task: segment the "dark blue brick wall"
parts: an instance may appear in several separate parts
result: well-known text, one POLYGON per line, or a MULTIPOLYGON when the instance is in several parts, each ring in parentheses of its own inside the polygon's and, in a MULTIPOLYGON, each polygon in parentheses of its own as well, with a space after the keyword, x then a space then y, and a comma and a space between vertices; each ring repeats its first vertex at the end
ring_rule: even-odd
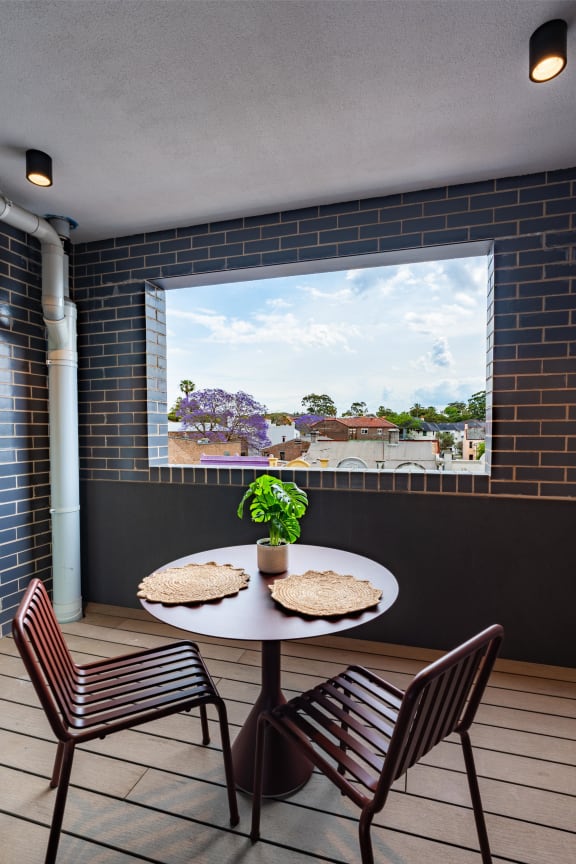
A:
MULTIPOLYGON (((73 255, 74 293, 80 320, 82 478, 204 483, 230 481, 215 469, 183 470, 160 466, 167 454, 162 429, 165 406, 159 398, 165 378, 162 294, 145 296, 144 281, 148 279, 340 257, 345 268, 347 255, 416 249, 476 240, 494 240, 493 274, 489 288, 488 343, 489 403, 492 407, 491 438, 491 476, 427 477, 381 475, 376 486, 368 474, 362 481, 364 489, 573 497, 576 493, 571 457, 576 448, 576 395, 572 364, 576 354, 576 169, 570 169, 294 210, 77 245, 73 255), (102 427, 103 423, 129 439, 129 444, 112 446, 102 427), (564 454, 565 462, 554 462, 554 473, 547 470, 551 455, 564 454), (528 407, 533 409, 530 427, 520 424, 528 407), (548 423, 551 407, 562 425, 548 423)), ((358 476, 308 475, 307 483, 325 488, 357 488, 358 476)), ((250 472, 237 481, 244 484, 250 472)))
POLYGON ((0 224, 0 554, 0 635, 8 632, 14 612, 31 577, 38 576, 51 585, 51 537, 49 507, 49 461, 46 344, 40 301, 40 252, 38 244, 16 229, 0 224))

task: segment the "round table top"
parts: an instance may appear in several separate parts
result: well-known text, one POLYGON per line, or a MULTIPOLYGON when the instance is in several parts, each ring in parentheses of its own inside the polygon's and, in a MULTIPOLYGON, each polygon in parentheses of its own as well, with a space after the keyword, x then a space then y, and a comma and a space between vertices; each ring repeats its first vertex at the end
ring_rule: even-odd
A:
POLYGON ((257 569, 255 544, 209 549, 167 563, 158 569, 210 562, 241 567, 250 575, 248 587, 231 596, 214 601, 193 605, 165 605, 140 599, 141 604, 155 618, 189 632, 221 638, 262 641, 300 639, 335 633, 361 625, 382 615, 396 600, 399 587, 394 576, 386 567, 364 556, 327 547, 298 544, 291 545, 289 551, 289 570, 282 574, 264 575, 257 569), (268 587, 275 581, 294 574, 301 574, 308 570, 328 570, 368 581, 382 592, 382 598, 376 606, 362 611, 340 616, 311 618, 284 609, 273 600, 268 587))

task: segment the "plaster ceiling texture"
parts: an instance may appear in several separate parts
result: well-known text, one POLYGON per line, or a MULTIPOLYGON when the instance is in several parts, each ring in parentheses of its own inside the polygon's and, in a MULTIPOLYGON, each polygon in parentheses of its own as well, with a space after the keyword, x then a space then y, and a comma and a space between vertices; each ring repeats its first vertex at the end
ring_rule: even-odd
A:
POLYGON ((576 2, 570 0, 254 0, 0 0, 0 191, 17 204, 41 215, 54 213, 78 220, 73 243, 366 197, 576 166, 576 2), (556 80, 538 85, 528 81, 529 35, 541 24, 558 16, 568 21, 568 66, 556 80), (35 188, 24 179, 26 149, 42 149, 54 158, 54 186, 46 189, 35 188))

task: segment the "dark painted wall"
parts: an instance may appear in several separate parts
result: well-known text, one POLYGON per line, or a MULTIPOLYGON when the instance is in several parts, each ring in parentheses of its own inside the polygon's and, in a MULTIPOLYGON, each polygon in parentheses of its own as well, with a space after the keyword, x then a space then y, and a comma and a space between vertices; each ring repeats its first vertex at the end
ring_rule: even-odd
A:
MULTIPOLYGON (((382 618, 348 634, 369 639, 447 649, 490 623, 499 622, 507 628, 503 656, 561 665, 576 665, 576 642, 574 638, 574 610, 576 606, 573 542, 573 504, 567 502, 438 495, 366 494, 310 490, 310 508, 302 524, 302 542, 340 548, 373 558, 388 566, 398 579, 400 590, 396 604, 382 618)), ((160 564, 193 552, 214 547, 250 542, 262 535, 262 529, 236 517, 235 510, 242 493, 240 487, 92 482, 82 486, 84 579, 83 595, 94 601, 135 607, 138 582, 160 564)))

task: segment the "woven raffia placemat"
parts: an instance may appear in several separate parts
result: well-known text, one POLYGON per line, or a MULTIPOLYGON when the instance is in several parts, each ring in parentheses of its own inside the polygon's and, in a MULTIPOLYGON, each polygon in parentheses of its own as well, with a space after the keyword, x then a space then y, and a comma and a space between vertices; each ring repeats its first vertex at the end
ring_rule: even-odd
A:
POLYGON ((307 570, 304 574, 291 576, 276 581, 269 587, 273 598, 284 607, 311 616, 326 616, 347 614, 374 606, 381 600, 382 591, 376 588, 368 580, 359 580, 351 575, 342 575, 330 570, 326 571, 307 570))
POLYGON ((209 562, 204 564, 191 564, 175 568, 168 568, 145 577, 138 587, 137 597, 153 602, 158 602, 169 605, 204 602, 218 599, 238 593, 241 589, 246 588, 250 577, 242 568, 236 568, 231 565, 209 562))

